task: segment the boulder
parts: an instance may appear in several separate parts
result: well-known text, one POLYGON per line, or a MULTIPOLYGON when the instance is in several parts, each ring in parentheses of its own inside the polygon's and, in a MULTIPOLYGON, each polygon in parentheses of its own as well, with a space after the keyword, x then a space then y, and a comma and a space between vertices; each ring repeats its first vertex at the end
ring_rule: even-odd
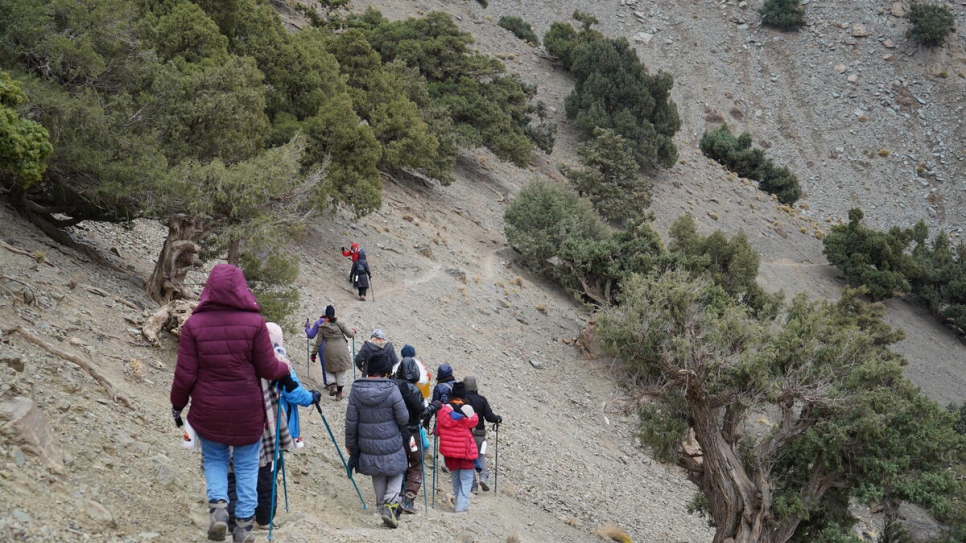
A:
POLYGON ((64 472, 64 454, 53 433, 42 410, 38 408, 34 402, 27 397, 17 396, 0 402, 0 435, 7 441, 18 446, 27 453, 40 458, 51 471, 59 474, 64 472))

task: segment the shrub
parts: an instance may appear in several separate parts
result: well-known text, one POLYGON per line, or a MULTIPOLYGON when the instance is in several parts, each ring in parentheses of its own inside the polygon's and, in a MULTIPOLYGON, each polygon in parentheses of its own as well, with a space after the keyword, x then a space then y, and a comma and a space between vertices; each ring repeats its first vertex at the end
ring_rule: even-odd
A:
POLYGON ((544 37, 544 45, 548 53, 559 59, 564 69, 570 71, 573 60, 573 53, 578 46, 604 38, 600 32, 591 29, 592 25, 597 24, 597 19, 576 9, 571 18, 581 23, 581 31, 576 30, 567 22, 554 22, 544 37))
POLYGON ((913 229, 917 245, 912 252, 912 257, 917 265, 918 275, 910 279, 912 291, 933 315, 962 335, 966 335, 966 243, 954 246, 945 232, 940 232, 931 243, 927 243, 928 229, 922 221, 913 229))
POLYGON ((631 143, 637 163, 643 169, 648 170, 658 167, 670 168, 677 160, 677 151, 672 138, 681 125, 676 105, 670 97, 674 77, 665 72, 650 75, 626 39, 601 39, 577 45, 573 52, 571 71, 576 80, 575 90, 566 99, 567 116, 576 120, 576 127, 582 140, 592 139, 596 128, 610 128, 631 143))
POLYGON ((930 4, 923 4, 916 2, 911 5, 906 16, 912 26, 906 31, 906 36, 928 47, 942 46, 950 33, 955 31, 955 19, 953 13, 945 6, 930 4))
POLYGON ((864 216, 859 208, 849 210, 849 224, 832 226, 831 232, 823 239, 824 246, 823 251, 829 262, 842 270, 848 283, 854 287, 864 286, 873 300, 880 300, 892 297, 897 293, 906 293, 910 291, 910 285, 907 278, 917 275, 917 268, 912 257, 905 252, 914 235, 913 230, 894 227, 888 232, 881 232, 864 227, 861 222, 864 216))
POLYGON ((720 163, 736 174, 759 182, 759 188, 767 193, 776 195, 782 204, 793 205, 801 196, 800 186, 796 175, 786 167, 777 167, 766 157, 763 149, 752 148, 750 133, 743 133, 736 139, 726 124, 717 129, 704 132, 699 146, 706 156, 720 163))
POLYGON ((759 11, 762 16, 762 23, 771 26, 784 30, 796 30, 805 25, 804 14, 804 8, 802 8, 798 0, 766 0, 763 6, 759 11))
POLYGON ((540 44, 539 38, 535 33, 529 23, 525 22, 522 18, 515 16, 502 16, 498 23, 499 26, 512 32, 516 37, 520 39, 536 45, 540 44))

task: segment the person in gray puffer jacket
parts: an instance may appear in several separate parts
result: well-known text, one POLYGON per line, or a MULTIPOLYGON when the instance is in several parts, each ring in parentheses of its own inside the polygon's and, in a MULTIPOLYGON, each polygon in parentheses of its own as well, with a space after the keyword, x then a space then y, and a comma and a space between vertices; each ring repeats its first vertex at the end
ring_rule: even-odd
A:
POLYGON ((362 474, 371 476, 378 510, 385 525, 394 528, 398 527, 398 520, 402 512, 400 505, 402 485, 408 462, 400 429, 408 423, 409 412, 396 383, 388 378, 392 371, 392 365, 387 356, 370 362, 367 369, 367 378, 355 381, 352 386, 346 414, 345 433, 345 446, 350 455, 348 468, 362 474))

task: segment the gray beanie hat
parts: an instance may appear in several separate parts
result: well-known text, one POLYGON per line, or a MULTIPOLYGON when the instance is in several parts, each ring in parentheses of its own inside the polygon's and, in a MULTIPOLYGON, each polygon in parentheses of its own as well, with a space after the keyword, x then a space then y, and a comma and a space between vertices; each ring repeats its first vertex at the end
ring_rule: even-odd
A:
POLYGON ((477 393, 478 389, 477 385, 476 378, 472 376, 468 376, 463 379, 464 386, 465 384, 465 389, 467 393, 477 393))

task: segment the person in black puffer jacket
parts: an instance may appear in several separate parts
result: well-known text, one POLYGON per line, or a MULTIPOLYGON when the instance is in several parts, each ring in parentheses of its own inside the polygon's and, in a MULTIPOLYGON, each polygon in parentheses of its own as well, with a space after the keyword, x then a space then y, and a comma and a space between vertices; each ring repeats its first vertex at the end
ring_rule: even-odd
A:
POLYGON ((414 359, 409 356, 402 360, 397 369, 395 381, 399 387, 409 413, 409 419, 407 425, 401 429, 408 456, 408 466, 405 478, 405 492, 401 502, 401 506, 404 512, 412 514, 416 513, 414 501, 422 484, 422 464, 423 454, 422 441, 419 431, 419 425, 424 409, 424 405, 421 392, 416 385, 420 377, 420 371, 414 359))

